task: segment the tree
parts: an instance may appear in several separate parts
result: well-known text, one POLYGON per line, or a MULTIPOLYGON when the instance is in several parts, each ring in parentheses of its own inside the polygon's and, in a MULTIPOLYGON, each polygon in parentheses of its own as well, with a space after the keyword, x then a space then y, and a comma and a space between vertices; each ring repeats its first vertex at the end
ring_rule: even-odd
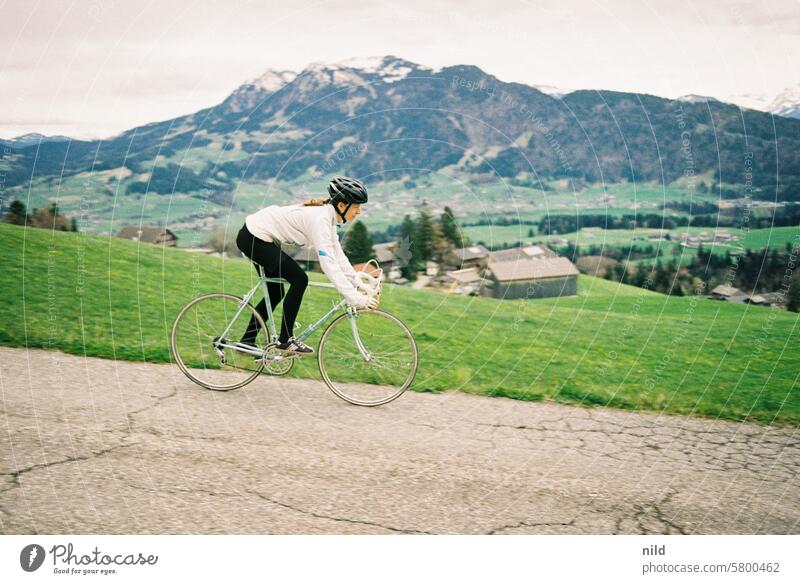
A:
POLYGON ((356 221, 348 233, 345 239, 343 249, 351 263, 355 264, 367 262, 374 257, 373 244, 367 229, 364 223, 360 221, 356 221))
POLYGON ((464 247, 461 231, 450 208, 446 206, 440 220, 442 234, 444 238, 458 248, 464 247))
POLYGON ((5 223, 16 225, 25 225, 29 219, 27 212, 26 206, 22 201, 14 200, 10 205, 8 210, 3 219, 5 223))
POLYGON ((224 225, 218 225, 211 230, 206 237, 205 241, 205 245, 217 253, 230 255, 234 255, 239 251, 235 241, 236 237, 231 231, 226 232, 224 225))
POLYGON ((416 223, 415 238, 414 242, 417 250, 416 258, 421 262, 431 259, 433 255, 435 234, 431 212, 426 203, 423 203, 420 209, 418 218, 416 223))
POLYGON ((793 273, 787 297, 787 302, 786 306, 787 310, 794 312, 800 312, 800 271, 793 273))
POLYGON ((443 262, 454 246, 444 235, 442 231, 442 225, 439 223, 434 223, 433 226, 434 231, 433 244, 433 257, 436 261, 443 262))
POLYGON ((34 210, 30 219, 30 223, 33 227, 47 229, 65 231, 70 231, 71 226, 69 221, 65 216, 60 213, 57 203, 52 203, 34 210))

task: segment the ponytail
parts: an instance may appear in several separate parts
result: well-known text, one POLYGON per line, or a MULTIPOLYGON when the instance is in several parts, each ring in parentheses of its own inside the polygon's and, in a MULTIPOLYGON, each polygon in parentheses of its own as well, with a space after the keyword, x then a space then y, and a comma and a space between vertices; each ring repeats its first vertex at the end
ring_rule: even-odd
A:
POLYGON ((331 203, 331 199, 313 198, 307 200, 302 203, 303 206, 321 206, 326 204, 331 203))

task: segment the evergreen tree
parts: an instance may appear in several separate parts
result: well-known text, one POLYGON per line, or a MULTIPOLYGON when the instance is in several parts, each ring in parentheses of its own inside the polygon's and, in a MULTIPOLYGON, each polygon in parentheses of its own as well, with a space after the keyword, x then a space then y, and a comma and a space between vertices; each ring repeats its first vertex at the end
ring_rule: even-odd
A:
POLYGON ((373 244, 365 224, 360 220, 355 222, 345 238, 343 250, 352 264, 365 263, 374 257, 373 244))
POLYGON ((10 205, 8 211, 4 217, 4 222, 7 223, 17 225, 25 225, 28 219, 27 209, 25 204, 18 200, 14 200, 10 205))
POLYGON ((787 296, 786 305, 787 310, 794 312, 800 312, 800 271, 793 273, 791 282, 787 296))
POLYGON ((450 208, 446 206, 440 220, 441 226, 441 230, 443 237, 453 245, 458 248, 464 247, 461 231, 450 208))
POLYGON ((416 225, 414 243, 417 250, 416 257, 421 263, 432 258, 434 249, 434 243, 435 234, 431 211, 424 201, 420 209, 416 225))
POLYGON ((399 259, 401 272, 404 277, 410 280, 415 278, 416 269, 419 262, 417 248, 415 244, 415 236, 416 228, 414 222, 409 215, 405 215, 403 222, 400 228, 399 259))
POLYGON ((453 244, 444 236, 441 223, 434 223, 433 226, 434 231, 433 257, 435 260, 440 262, 445 260, 453 246, 453 244))

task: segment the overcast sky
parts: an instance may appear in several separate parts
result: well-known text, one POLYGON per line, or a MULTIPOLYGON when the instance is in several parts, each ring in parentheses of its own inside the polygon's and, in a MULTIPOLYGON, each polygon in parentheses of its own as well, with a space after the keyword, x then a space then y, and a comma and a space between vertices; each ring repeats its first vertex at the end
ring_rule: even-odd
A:
POLYGON ((671 97, 692 93, 727 98, 744 94, 772 96, 800 82, 800 0, 540 0, 477 1, 473 0, 312 1, 232 0, 0 0, 0 138, 31 132, 86 137, 106 137, 135 126, 182 115, 219 102, 238 85, 268 69, 300 70, 310 62, 334 62, 352 57, 390 54, 433 67, 472 63, 504 81, 563 87, 636 91, 671 97))

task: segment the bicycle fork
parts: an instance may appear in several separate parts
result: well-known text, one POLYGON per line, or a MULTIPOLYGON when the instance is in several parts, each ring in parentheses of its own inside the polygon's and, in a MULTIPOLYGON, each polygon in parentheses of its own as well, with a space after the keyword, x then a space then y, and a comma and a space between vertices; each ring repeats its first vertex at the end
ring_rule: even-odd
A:
POLYGON ((351 329, 356 346, 364 359, 365 362, 370 363, 372 359, 372 356, 368 349, 364 346, 360 338, 357 326, 357 312, 354 308, 350 307, 348 309, 348 318, 350 322, 351 329))

